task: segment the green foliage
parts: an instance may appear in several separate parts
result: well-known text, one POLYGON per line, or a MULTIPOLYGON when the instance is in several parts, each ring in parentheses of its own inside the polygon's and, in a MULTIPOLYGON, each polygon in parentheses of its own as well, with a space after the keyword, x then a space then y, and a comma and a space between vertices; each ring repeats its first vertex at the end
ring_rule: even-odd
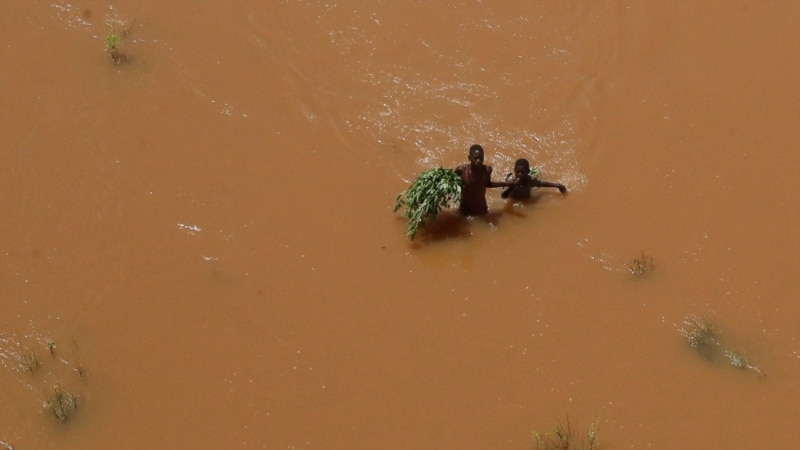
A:
POLYGON ((120 64, 127 63, 129 60, 128 55, 120 49, 123 39, 126 38, 136 21, 134 20, 130 25, 126 26, 125 23, 119 20, 111 20, 107 22, 110 28, 109 32, 104 39, 105 50, 114 64, 120 64))
POLYGON ((105 41, 105 46, 106 52, 111 53, 115 52, 118 48, 121 42, 121 39, 119 35, 113 31, 106 35, 105 41))
POLYGON ((403 192, 398 195, 395 202, 394 213, 404 206, 406 206, 405 215, 408 221, 406 235, 413 241, 419 229, 427 222, 434 219, 436 215, 444 209, 457 205, 461 201, 462 180, 453 169, 440 168, 423 171, 414 182, 403 192))

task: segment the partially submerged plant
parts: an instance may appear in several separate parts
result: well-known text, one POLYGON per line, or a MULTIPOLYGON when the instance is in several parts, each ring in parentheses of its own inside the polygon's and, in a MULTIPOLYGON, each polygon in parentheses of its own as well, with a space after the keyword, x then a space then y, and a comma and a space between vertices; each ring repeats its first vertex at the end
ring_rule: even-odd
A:
POLYGON ((695 350, 701 355, 712 362, 721 363, 727 359, 731 366, 755 371, 763 377, 764 375, 760 368, 751 364, 743 354, 730 348, 719 336, 715 328, 709 319, 690 316, 683 321, 682 325, 679 329, 680 333, 685 337, 689 346, 695 350))
POLYGON ((588 450, 592 450, 596 449, 598 444, 599 438, 599 426, 598 421, 594 421, 589 427, 587 431, 587 436, 588 450))
POLYGON ((691 316, 685 319, 683 323, 684 326, 681 328, 682 334, 686 337, 688 342, 691 347, 696 348, 708 345, 713 342, 716 343, 716 335, 712 324, 709 319, 691 316))
POLYGON ((104 41, 106 54, 107 52, 111 59, 114 64, 118 64, 124 60, 124 54, 120 52, 119 47, 121 43, 121 39, 119 35, 113 30, 107 34, 104 41))
POLYGON ((121 21, 115 20, 111 20, 107 22, 111 29, 104 39, 105 50, 114 64, 119 64, 127 62, 128 58, 127 54, 120 50, 120 46, 122 42, 122 38, 126 36, 135 23, 135 19, 129 26, 125 27, 121 21))
POLYGON ((694 316, 689 316, 683 322, 682 326, 679 330, 686 339, 689 346, 697 351, 706 358, 711 359, 715 351, 719 345, 714 327, 708 319, 694 316))
POLYGON ((567 449, 569 448, 569 440, 568 438, 566 444, 562 441, 562 437, 557 433, 564 432, 560 429, 556 429, 555 431, 543 434, 538 432, 533 432, 533 439, 536 446, 536 450, 544 450, 567 449))
POLYGON ((54 355, 55 350, 56 346, 55 341, 51 339, 47 339, 46 344, 49 351, 51 355, 54 355))
POLYGON ((462 185, 461 178, 453 169, 440 168, 423 171, 412 184, 403 192, 397 196, 393 212, 397 212, 401 207, 406 206, 405 215, 408 221, 406 234, 412 241, 421 227, 427 222, 432 220, 445 208, 453 207, 460 202, 462 185))
POLYGON ((23 365, 25 369, 32 373, 41 366, 41 362, 38 357, 38 356, 35 352, 31 352, 23 355, 22 356, 23 361, 23 365))
POLYGON ((731 365, 739 368, 752 370, 760 374, 762 373, 758 367, 751 365, 746 357, 742 354, 737 351, 733 350, 727 350, 723 353, 729 360, 731 365))
POLYGON ((569 417, 567 417, 565 426, 560 423, 556 425, 553 431, 546 433, 533 432, 533 438, 536 445, 536 450, 596 450, 599 438, 597 421, 591 424, 587 430, 585 441, 576 441, 569 421, 569 417))
POLYGON ((52 393, 44 405, 46 409, 52 413, 58 422, 64 422, 72 415, 77 407, 77 395, 74 394, 64 389, 60 384, 53 385, 52 393))
POLYGON ((654 262, 652 257, 648 256, 642 251, 641 256, 634 259, 632 263, 627 265, 628 268, 632 275, 636 276, 640 276, 653 271, 654 269, 654 262))

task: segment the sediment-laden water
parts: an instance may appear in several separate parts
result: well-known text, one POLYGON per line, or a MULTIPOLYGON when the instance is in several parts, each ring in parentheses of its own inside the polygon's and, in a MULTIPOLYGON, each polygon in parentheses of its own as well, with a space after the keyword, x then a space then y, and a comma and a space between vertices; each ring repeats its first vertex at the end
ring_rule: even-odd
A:
POLYGON ((800 359, 796 220, 798 183, 800 6, 790 2, 543 2, 283 1, 71 3, 5 1, 0 20, 0 112, 0 237, 0 448, 264 448, 275 449, 536 448, 536 439, 569 424, 575 442, 587 444, 587 431, 596 430, 599 448, 790 448, 796 445, 800 359), (467 148, 481 143, 498 180, 523 156, 540 168, 542 178, 567 184, 569 194, 543 189, 530 202, 507 202, 490 190, 488 217, 466 219, 447 211, 409 242, 402 215, 392 213, 395 197, 423 170, 466 163, 467 148), (54 387, 76 396, 76 408, 54 414, 54 387), (112 32, 126 61, 115 65, 104 48, 112 32))

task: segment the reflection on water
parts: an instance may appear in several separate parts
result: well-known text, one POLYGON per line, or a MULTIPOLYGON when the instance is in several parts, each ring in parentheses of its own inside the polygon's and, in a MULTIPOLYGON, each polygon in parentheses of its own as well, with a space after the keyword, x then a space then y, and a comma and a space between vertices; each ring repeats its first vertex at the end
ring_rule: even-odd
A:
POLYGON ((800 239, 792 231, 797 143, 798 5, 634 5, 624 2, 493 5, 480 2, 293 2, 209 4, 143 1, 111 6, 92 1, 80 5, 64 2, 14 4, 0 19, 1 52, 16 68, 0 73, 3 211, 0 263, 4 296, 0 317, 0 448, 533 448, 532 433, 555 429, 567 417, 578 431, 596 423, 601 448, 689 448, 790 447, 800 438, 795 430, 798 353, 795 261, 800 239), (507 202, 491 189, 487 217, 465 218, 447 210, 409 243, 403 217, 391 213, 394 199, 422 169, 460 165, 472 143, 481 143, 499 179, 523 156, 541 169, 543 178, 567 184, 569 195, 537 194, 531 202, 507 202), (130 63, 111 65, 103 45, 111 21, 134 24, 123 42, 130 63), (59 424, 44 405, 56 385, 77 395, 76 411, 59 424))

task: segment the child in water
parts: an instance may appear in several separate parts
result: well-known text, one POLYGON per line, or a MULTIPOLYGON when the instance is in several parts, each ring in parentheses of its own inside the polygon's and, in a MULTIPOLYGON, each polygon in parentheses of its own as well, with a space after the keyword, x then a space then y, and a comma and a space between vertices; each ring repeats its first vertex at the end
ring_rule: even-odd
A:
MULTIPOLYGON (((557 188, 562 194, 567 192, 567 188, 563 184, 544 181, 538 179, 538 174, 531 175, 530 165, 527 159, 522 158, 517 160, 515 163, 513 177, 514 175, 513 184, 502 191, 501 198, 525 199, 529 198, 533 188, 540 187, 552 187, 557 188)), ((511 177, 510 173, 507 179, 511 177)))

